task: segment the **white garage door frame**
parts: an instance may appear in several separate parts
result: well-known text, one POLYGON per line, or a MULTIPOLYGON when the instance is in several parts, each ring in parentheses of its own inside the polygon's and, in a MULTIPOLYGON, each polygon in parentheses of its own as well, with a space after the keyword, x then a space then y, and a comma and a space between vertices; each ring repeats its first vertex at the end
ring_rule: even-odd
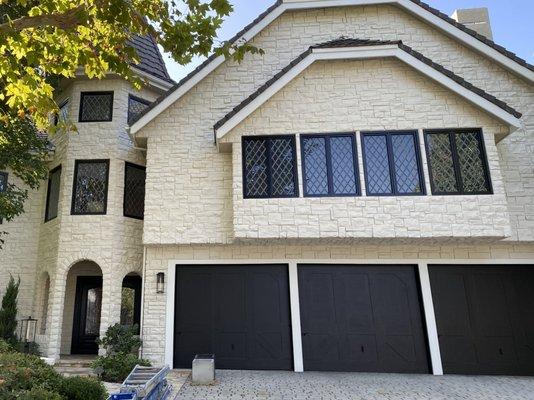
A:
POLYGON ((292 336, 294 372, 303 372, 303 361, 298 281, 298 264, 319 264, 328 265, 343 264, 366 265, 408 265, 417 266, 419 275, 420 289, 423 305, 426 333, 433 375, 443 375, 443 371, 435 316, 430 283, 428 265, 526 265, 533 264, 534 260, 500 259, 429 259, 425 260, 413 259, 279 259, 246 259, 234 260, 224 259, 216 260, 212 259, 202 260, 171 260, 168 264, 166 284, 166 316, 165 339, 165 364, 172 368, 173 364, 175 293, 176 268, 180 265, 203 265, 216 266, 252 264, 262 265, 275 264, 282 264, 288 266, 292 336))

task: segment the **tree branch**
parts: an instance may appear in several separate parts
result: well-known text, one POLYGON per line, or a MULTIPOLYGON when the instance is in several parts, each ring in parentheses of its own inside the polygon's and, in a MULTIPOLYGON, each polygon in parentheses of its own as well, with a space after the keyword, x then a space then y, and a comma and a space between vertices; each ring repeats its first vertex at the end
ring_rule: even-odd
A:
POLYGON ((52 26, 65 30, 71 29, 79 25, 83 22, 81 17, 84 15, 85 5, 80 5, 63 13, 48 14, 35 16, 25 16, 12 21, 0 24, 0 34, 4 35, 19 32, 25 29, 52 26))

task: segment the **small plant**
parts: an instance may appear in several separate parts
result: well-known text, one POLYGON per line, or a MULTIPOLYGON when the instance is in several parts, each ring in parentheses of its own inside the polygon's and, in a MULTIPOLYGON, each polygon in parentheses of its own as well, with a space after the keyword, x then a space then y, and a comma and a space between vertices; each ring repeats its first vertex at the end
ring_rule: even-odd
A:
POLYGON ((107 329, 105 336, 97 342, 106 350, 106 355, 98 357, 93 363, 92 367, 99 372, 100 377, 105 381, 112 382, 122 382, 136 365, 151 366, 150 361, 138 358, 138 353, 141 346, 142 342, 136 334, 138 330, 138 326, 123 326, 116 324, 107 329))
POLYGON ((32 388, 34 389, 20 392, 15 399, 20 400, 64 400, 65 398, 58 393, 43 389, 39 388, 32 388))
POLYGON ((74 376, 74 377, 63 378, 62 386, 60 392, 67 400, 104 400, 107 396, 106 390, 102 383, 95 378, 74 376))
POLYGON ((20 277, 16 283, 14 278, 10 275, 10 279, 3 297, 0 312, 0 337, 12 345, 16 345, 17 341, 16 333, 17 323, 17 300, 20 282, 20 277))
POLYGON ((15 351, 13 347, 3 339, 0 339, 0 354, 5 353, 11 353, 15 351))

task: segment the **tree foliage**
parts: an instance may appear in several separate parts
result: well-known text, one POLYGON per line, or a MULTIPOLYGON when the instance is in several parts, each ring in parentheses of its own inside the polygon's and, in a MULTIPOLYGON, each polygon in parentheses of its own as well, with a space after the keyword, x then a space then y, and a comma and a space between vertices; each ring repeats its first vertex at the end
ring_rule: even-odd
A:
MULTIPOLYGON (((142 83, 131 67, 140 61, 129 40, 135 35, 149 35, 180 64, 188 63, 196 55, 205 56, 212 52, 241 60, 247 52, 260 52, 255 48, 245 43, 216 42, 216 33, 223 21, 233 10, 228 0, 0 0, 0 170, 13 169, 13 173, 31 188, 36 188, 46 174, 46 142, 36 140, 37 131, 45 131, 50 134, 70 128, 66 124, 52 125, 50 115, 58 112, 58 106, 54 100, 58 82, 62 79, 75 77, 82 71, 88 78, 103 78, 110 73, 117 74, 139 88, 142 83)), ((25 189, 12 185, 0 199, 0 216, 9 220, 22 211, 21 203, 27 196, 25 189)))

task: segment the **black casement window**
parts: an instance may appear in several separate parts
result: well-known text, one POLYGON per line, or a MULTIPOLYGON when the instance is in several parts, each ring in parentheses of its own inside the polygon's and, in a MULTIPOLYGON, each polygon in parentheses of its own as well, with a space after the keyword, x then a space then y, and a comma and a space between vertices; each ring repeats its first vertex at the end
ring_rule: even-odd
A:
MULTIPOLYGON (((9 173, 0 171, 0 193, 5 191, 7 190, 8 178, 8 174, 9 173)), ((4 223, 3 222, 3 221, 0 217, 0 224, 4 223)))
POLYGON ((403 132, 382 132, 362 133, 362 148, 367 195, 371 196, 378 195, 421 195, 425 193, 417 131, 403 132))
POLYGON ((482 133, 481 129, 457 129, 453 130, 431 130, 425 131, 425 140, 432 192, 437 195, 452 194, 492 194, 492 189, 490 176, 482 133))
POLYGON ((76 160, 75 165, 72 203, 71 214, 78 215, 95 215, 106 214, 109 171, 109 160, 76 160))
POLYGON ((347 196, 359 194, 357 160, 354 134, 333 134, 329 135, 301 135, 301 148, 303 167, 304 196, 347 196))
POLYGON ((45 215, 45 222, 49 221, 57 217, 58 213, 59 194, 60 188, 61 166, 58 166, 49 172, 49 173, 46 202, 45 215))
POLYGON ((144 167, 129 163, 125 163, 124 195, 123 210, 124 216, 133 218, 144 219, 145 180, 146 176, 146 171, 144 167))
POLYGON ((79 122, 105 122, 112 121, 113 107, 113 91, 108 92, 82 92, 81 94, 79 116, 79 122))
POLYGON ((59 104, 59 110, 57 114, 55 115, 54 120, 54 125, 56 125, 60 122, 64 122, 67 121, 68 117, 69 107, 69 101, 70 100, 66 99, 59 104))
POLYGON ((134 120, 150 105, 149 101, 129 94, 128 103, 128 115, 127 119, 129 124, 134 120))
POLYGON ((295 143, 295 135, 279 136, 243 137, 242 141, 243 157, 244 197, 247 198, 298 197, 295 143))

